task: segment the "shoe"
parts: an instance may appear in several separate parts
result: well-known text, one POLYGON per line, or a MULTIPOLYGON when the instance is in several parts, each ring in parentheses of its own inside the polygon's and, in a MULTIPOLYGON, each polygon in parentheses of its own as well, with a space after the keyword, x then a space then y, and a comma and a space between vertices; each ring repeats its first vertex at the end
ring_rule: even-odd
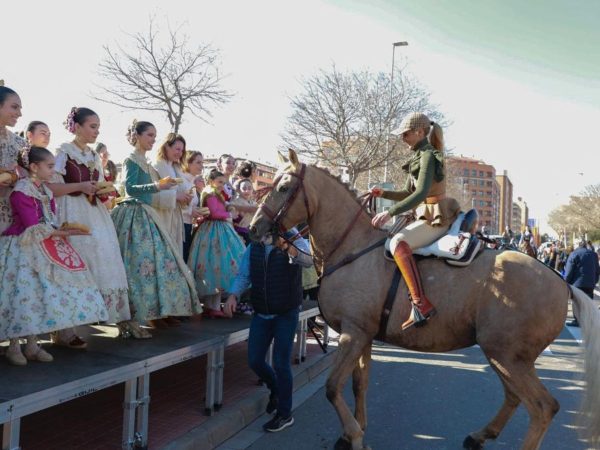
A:
POLYGON ((272 414, 277 409, 278 405, 278 398, 273 394, 272 393, 269 397, 269 401, 266 407, 266 413, 268 414, 272 414))
POLYGON ((119 334, 122 338, 147 339, 152 338, 152 334, 145 329, 140 326, 137 322, 133 320, 125 321, 116 324, 119 330, 119 334))
POLYGON ((23 355, 21 351, 15 352, 8 350, 5 355, 8 360, 10 364, 17 366, 23 366, 27 365, 27 358, 23 355))
POLYGON ((284 418, 278 414, 275 417, 265 424, 263 426, 263 430, 267 432, 277 432, 281 431, 286 428, 292 426, 294 422, 294 418, 290 415, 288 418, 284 418))
POLYGON ((67 340, 62 339, 59 332, 54 332, 50 334, 53 345, 61 346, 73 349, 78 349, 83 350, 87 348, 88 343, 80 337, 74 334, 67 340))
POLYGON ((567 321, 566 325, 568 326, 575 327, 580 327, 580 325, 577 319, 572 319, 574 320, 567 321))
POLYGON ((220 310, 208 308, 205 307, 203 313, 202 312, 203 317, 211 319, 220 318, 225 318, 225 314, 220 310))
POLYGON ((44 350, 41 346, 37 346, 37 348, 30 350, 26 347, 23 353, 27 360, 33 361, 44 362, 53 362, 53 356, 44 350))

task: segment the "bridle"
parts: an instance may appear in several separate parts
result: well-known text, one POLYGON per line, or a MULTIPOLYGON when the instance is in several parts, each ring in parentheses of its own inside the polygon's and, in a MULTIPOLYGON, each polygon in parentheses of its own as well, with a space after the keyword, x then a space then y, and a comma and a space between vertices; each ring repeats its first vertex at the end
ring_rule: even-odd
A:
MULTIPOLYGON (((265 203, 264 201, 259 205, 258 209, 266 215, 273 224, 273 231, 280 236, 286 231, 281 222, 287 213, 300 192, 302 190, 307 217, 307 221, 311 217, 307 194, 304 185, 304 178, 306 169, 306 165, 302 163, 300 173, 290 173, 286 172, 281 174, 273 180, 273 186, 277 185, 283 175, 288 174, 299 179, 291 193, 277 212, 273 212, 265 203)), ((371 193, 367 193, 362 196, 362 201, 359 209, 331 250, 323 259, 323 266, 328 259, 336 252, 345 240, 363 212, 373 197, 371 193)), ((344 265, 354 260, 347 257, 343 259, 344 265)), ((325 276, 333 272, 330 270, 325 272, 325 276)), ((294 244, 286 239, 287 243, 294 244)))

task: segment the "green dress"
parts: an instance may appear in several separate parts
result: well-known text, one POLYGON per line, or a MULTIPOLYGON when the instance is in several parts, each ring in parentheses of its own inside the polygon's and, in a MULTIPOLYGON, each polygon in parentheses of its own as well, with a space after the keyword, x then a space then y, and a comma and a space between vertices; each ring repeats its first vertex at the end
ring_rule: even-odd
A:
POLYGON ((195 288, 193 276, 178 251, 169 234, 152 205, 158 205, 161 199, 157 183, 158 175, 142 154, 134 152, 124 161, 123 176, 126 198, 113 209, 111 216, 115 225, 129 285, 129 295, 132 319, 140 322, 170 316, 188 316, 202 312, 195 288))

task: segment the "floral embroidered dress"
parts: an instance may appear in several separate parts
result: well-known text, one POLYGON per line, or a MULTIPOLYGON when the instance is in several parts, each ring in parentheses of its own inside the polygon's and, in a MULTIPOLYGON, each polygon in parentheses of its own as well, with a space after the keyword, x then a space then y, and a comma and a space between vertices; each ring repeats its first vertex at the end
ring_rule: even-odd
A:
MULTIPOLYGON (((108 211, 100 199, 94 196, 89 197, 80 192, 57 198, 57 212, 59 224, 66 222, 75 222, 87 225, 91 230, 91 236, 74 236, 69 240, 73 246, 84 259, 105 301, 109 314, 108 323, 116 323, 130 319, 127 279, 113 222, 108 211)), ((64 143, 57 152, 55 163, 57 178, 52 181, 69 183, 91 181, 104 181, 103 172, 100 159, 96 152, 88 147, 83 151, 71 143, 64 143)))
POLYGON ((132 318, 140 322, 170 316, 188 316, 203 312, 194 287, 194 280, 171 236, 154 208, 161 201, 157 183, 160 176, 141 153, 133 152, 123 163, 123 181, 127 197, 113 209, 111 215, 117 230, 122 257, 126 268, 130 292, 132 318))
POLYGON ((13 223, 0 238, 0 340, 41 334, 85 324, 108 320, 108 314, 103 300, 84 261, 65 237, 51 237, 55 223, 55 206, 51 191, 43 185, 37 186, 29 179, 18 180, 10 199, 14 217, 13 223))
MULTIPOLYGON (((26 145, 26 141, 19 136, 7 130, 6 136, 0 135, 0 171, 7 171, 16 172, 17 166, 17 160, 18 152, 26 145)), ((13 188, 0 187, 0 234, 13 223, 9 198, 13 188)))
MULTIPOLYGON (((159 200, 156 204, 155 208, 167 229, 170 233, 181 254, 183 254, 184 228, 182 206, 177 202, 176 197, 177 193, 186 191, 184 183, 159 193, 159 200)), ((161 160, 155 163, 154 167, 161 178, 169 176, 173 178, 179 178, 184 179, 184 175, 180 168, 169 161, 161 160)))
POLYGON ((201 198, 201 206, 210 208, 210 214, 199 226, 194 235, 191 245, 188 264, 194 275, 198 294, 202 297, 214 295, 229 288, 238 271, 239 264, 245 251, 245 246, 240 236, 235 231, 229 220, 230 216, 226 209, 225 201, 223 195, 217 192, 211 187, 206 187, 202 193, 201 198))

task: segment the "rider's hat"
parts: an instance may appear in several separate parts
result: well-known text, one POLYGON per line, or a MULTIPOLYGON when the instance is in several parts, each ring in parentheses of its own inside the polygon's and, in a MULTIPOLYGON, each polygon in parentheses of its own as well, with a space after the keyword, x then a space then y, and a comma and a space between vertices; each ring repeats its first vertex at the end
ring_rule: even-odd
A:
POLYGON ((428 117, 424 114, 415 112, 408 115, 403 119, 399 127, 393 130, 390 134, 397 135, 401 135, 408 131, 423 128, 427 129, 433 124, 428 117))

